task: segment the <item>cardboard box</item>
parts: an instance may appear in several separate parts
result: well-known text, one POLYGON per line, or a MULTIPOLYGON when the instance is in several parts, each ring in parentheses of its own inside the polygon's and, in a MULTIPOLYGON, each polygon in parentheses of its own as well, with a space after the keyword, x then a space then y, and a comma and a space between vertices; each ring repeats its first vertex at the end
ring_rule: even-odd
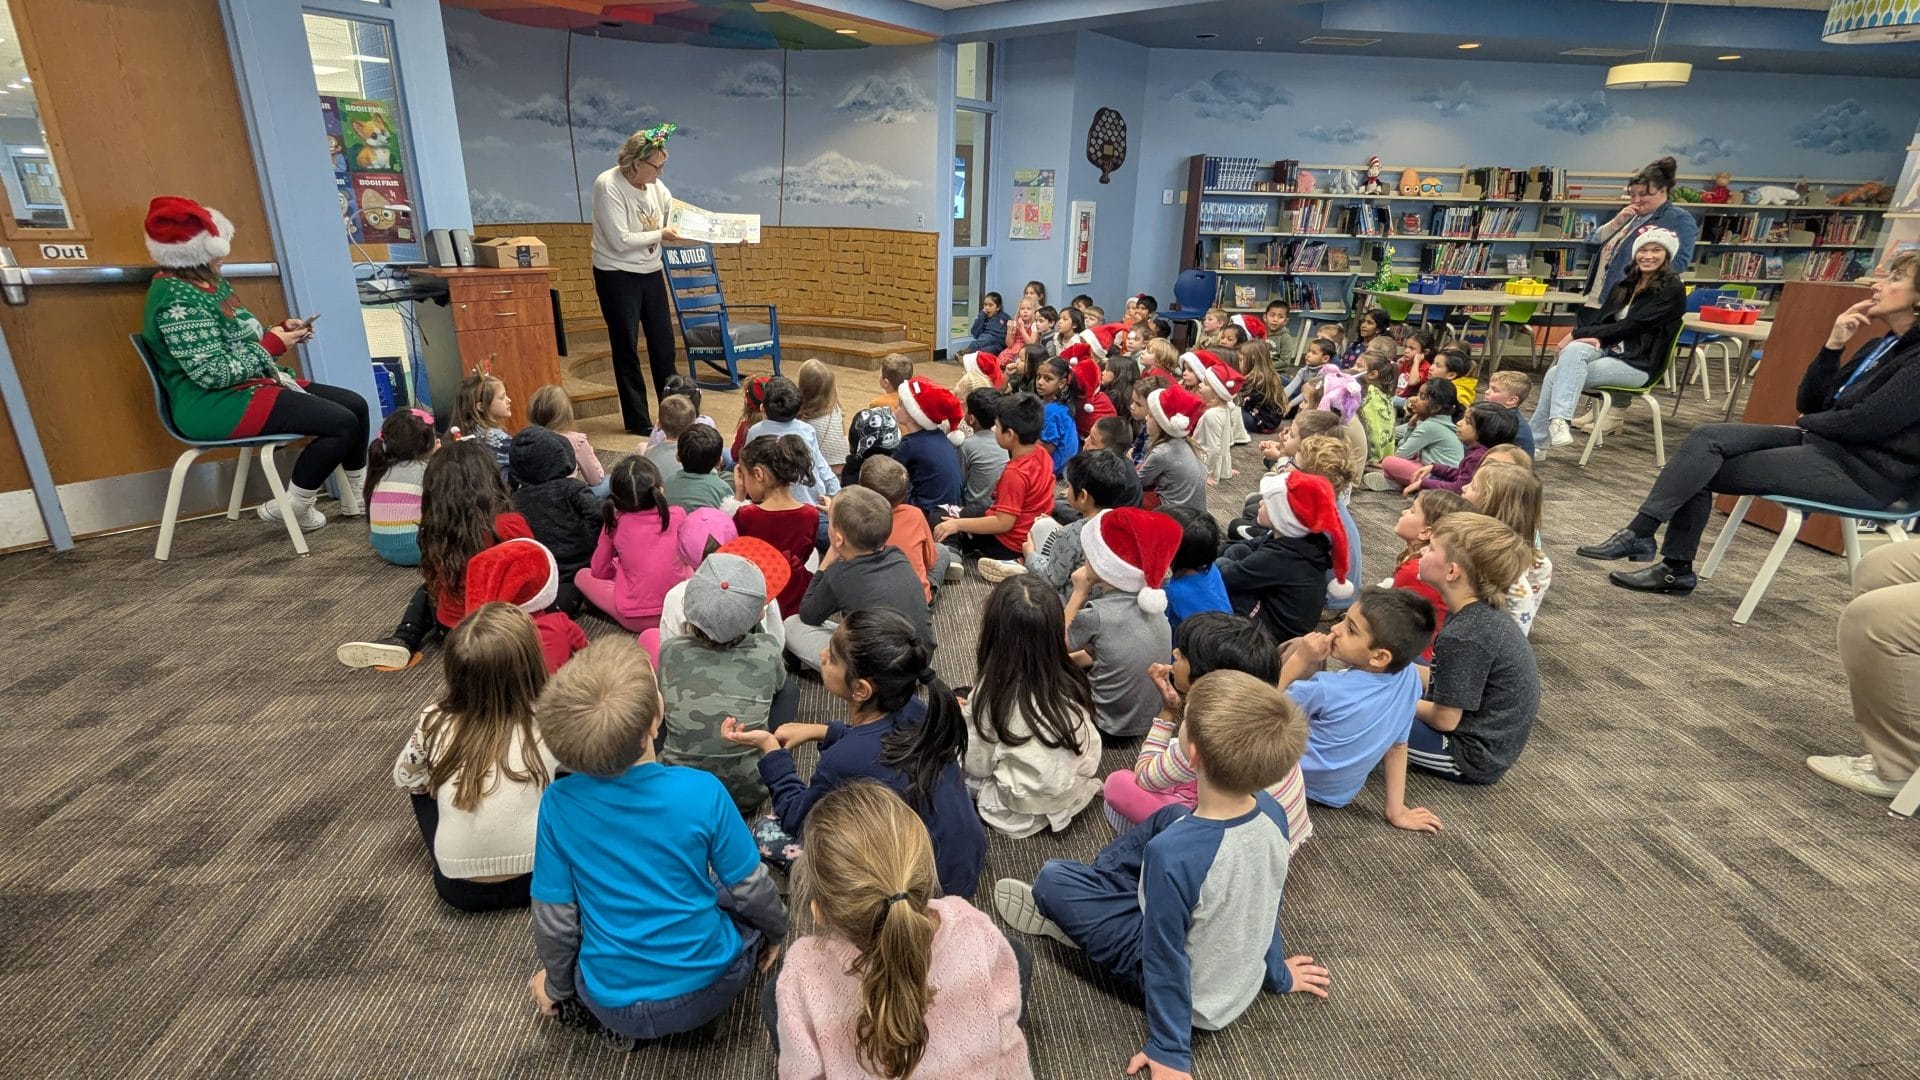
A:
POLYGON ((483 267, 506 268, 543 268, 549 265, 548 246, 537 237, 529 236, 502 237, 474 241, 475 265, 483 267))

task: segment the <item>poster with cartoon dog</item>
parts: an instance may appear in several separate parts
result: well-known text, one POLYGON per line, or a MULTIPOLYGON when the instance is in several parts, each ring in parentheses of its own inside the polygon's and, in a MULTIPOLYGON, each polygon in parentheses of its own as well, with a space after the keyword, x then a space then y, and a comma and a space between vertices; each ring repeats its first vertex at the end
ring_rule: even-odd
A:
POLYGON ((393 104, 387 101, 338 98, 337 107, 348 167, 353 173, 372 173, 395 174, 404 172, 398 128, 393 116, 393 104))

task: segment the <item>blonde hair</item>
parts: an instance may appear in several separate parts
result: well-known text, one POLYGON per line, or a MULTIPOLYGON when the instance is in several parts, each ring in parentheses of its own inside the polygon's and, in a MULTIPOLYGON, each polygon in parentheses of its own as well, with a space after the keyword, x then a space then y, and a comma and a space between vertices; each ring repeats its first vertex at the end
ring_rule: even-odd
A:
POLYGON ((527 418, 530 423, 546 428, 557 433, 565 433, 574 429, 575 418, 570 398, 562 387, 549 384, 540 387, 532 394, 528 406, 527 418))
POLYGON ((896 460, 883 454, 876 454, 861 464, 857 479, 859 486, 872 490, 887 500, 891 507, 897 507, 905 501, 910 490, 910 478, 905 466, 896 460))
POLYGON ((1361 365, 1369 365, 1375 360, 1392 360, 1399 350, 1398 344, 1388 334, 1376 334, 1368 343, 1362 353, 1361 365))
POLYGON ((547 677, 543 653, 530 615, 510 603, 490 602, 474 610, 448 633, 444 646, 446 691, 422 726, 422 744, 430 764, 428 785, 435 790, 454 782, 453 807, 471 813, 503 777, 511 782, 545 785, 550 779, 538 750, 533 708, 547 677), (511 763, 516 742, 524 768, 516 772, 511 763))
POLYGON ((1515 444, 1507 443, 1489 448, 1482 460, 1482 468, 1489 464, 1504 464, 1532 473, 1534 469, 1533 458, 1526 451, 1515 444))
POLYGON ((1235 356, 1236 365, 1244 377, 1247 388, 1258 392, 1273 407, 1284 406, 1285 386, 1273 364, 1271 345, 1266 340, 1255 338, 1238 345, 1235 356))
POLYGON ((500 426, 490 415, 492 405, 505 389, 503 381, 488 374, 475 373, 463 379, 457 392, 454 413, 458 422, 467 426, 468 434, 476 433, 479 429, 500 426))
POLYGON ((896 352, 883 357, 880 368, 881 377, 896 389, 914 376, 914 360, 896 352))
POLYGON ((1275 686, 1241 671, 1221 668, 1193 682, 1186 700, 1183 723, 1185 736, 1200 753, 1199 770, 1213 786, 1233 795, 1251 794, 1281 781, 1298 762, 1306 746, 1307 721, 1300 707, 1275 686))
POLYGON ((820 799, 805 817, 805 852, 795 867, 796 905, 813 912, 821 928, 851 943, 859 952, 846 971, 859 979, 859 1010, 854 1032, 857 1061, 865 1071, 888 1078, 912 1075, 923 1057, 930 1035, 925 1017, 935 998, 929 975, 935 927, 927 908, 939 886, 930 836, 919 816, 888 786, 861 779, 844 785, 820 799))
POLYGON ((1203 320, 1217 316, 1219 317, 1223 327, 1230 323, 1230 314, 1225 308, 1218 306, 1214 306, 1207 308, 1203 315, 1203 320))
POLYGON ((1170 342, 1165 339, 1156 337, 1146 342, 1140 350, 1139 355, 1151 361, 1165 371, 1177 373, 1181 366, 1178 352, 1170 342))
POLYGON ((837 378, 833 368, 817 358, 807 360, 800 366, 796 382, 801 398, 798 418, 811 419, 830 416, 839 405, 837 398, 837 378))
MULTIPOLYGON (((1443 489, 1425 489, 1415 496, 1414 504, 1420 511, 1429 533, 1442 520, 1455 513, 1474 512, 1474 506, 1460 494, 1443 489)), ((1423 542, 1416 540, 1408 543, 1396 561, 1396 566, 1420 554, 1427 545, 1423 542)))
POLYGON ((642 130, 634 133, 628 137, 617 153, 616 164, 623 173, 630 171, 633 165, 654 151, 665 149, 665 140, 661 138, 649 138, 646 131, 642 130))
POLYGON ((1505 524, 1532 547, 1541 527, 1543 492, 1541 481, 1528 469, 1498 462, 1489 465, 1484 461, 1472 480, 1483 497, 1478 508, 1480 512, 1505 524))
POLYGON ((1433 543, 1444 546, 1442 552, 1448 562, 1462 566, 1469 587, 1481 601, 1497 603, 1507 590, 1534 562, 1534 552, 1531 542, 1523 539, 1503 522, 1481 513, 1459 512, 1448 516, 1432 529, 1433 543))
POLYGON ((1331 435, 1316 435, 1303 440, 1293 462, 1295 469, 1326 478, 1337 493, 1350 488, 1355 479, 1352 457, 1345 439, 1331 435))
POLYGON ((1491 388, 1514 395, 1516 399, 1516 407, 1524 402, 1532 387, 1532 381, 1528 373, 1510 369, 1496 372, 1488 378, 1488 384, 1491 388))
POLYGON ((537 706, 543 736, 556 761, 571 771, 607 778, 618 777, 649 751, 655 729, 661 719, 661 699, 651 664, 630 639, 623 635, 601 639, 576 654, 547 682, 537 706))

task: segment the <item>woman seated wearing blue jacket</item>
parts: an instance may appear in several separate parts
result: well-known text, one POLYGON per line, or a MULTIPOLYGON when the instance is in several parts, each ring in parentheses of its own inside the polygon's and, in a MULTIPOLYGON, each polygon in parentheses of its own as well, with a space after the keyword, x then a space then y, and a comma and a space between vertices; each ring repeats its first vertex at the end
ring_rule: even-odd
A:
POLYGON ((1653 560, 1655 553, 1654 533, 1662 522, 1668 524, 1660 562, 1639 571, 1615 571, 1609 576, 1615 585, 1640 591, 1685 595, 1698 584, 1691 563, 1710 514, 1712 494, 1781 495, 1860 509, 1888 509, 1914 493, 1920 480, 1920 329, 1920 253, 1906 253, 1893 261, 1885 278, 1873 285, 1871 298, 1851 306, 1836 319, 1826 343, 1805 374, 1796 397, 1800 415, 1794 425, 1709 424, 1696 428, 1662 471, 1632 522, 1601 543, 1577 549, 1579 555, 1596 559, 1653 560), (1865 344, 1843 364, 1841 350, 1861 328, 1874 318, 1885 322, 1890 332, 1865 344))

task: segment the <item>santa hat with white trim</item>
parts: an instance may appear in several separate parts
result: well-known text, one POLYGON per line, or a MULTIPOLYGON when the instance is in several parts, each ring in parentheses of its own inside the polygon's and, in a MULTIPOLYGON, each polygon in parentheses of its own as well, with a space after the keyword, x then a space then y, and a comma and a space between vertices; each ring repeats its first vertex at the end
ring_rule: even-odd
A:
POLYGON ((960 430, 965 410, 952 392, 924 378, 915 377, 902 383, 899 389, 900 404, 911 419, 922 429, 942 432, 955 446, 964 440, 965 434, 960 430))
POLYGON ((1105 358, 1113 347, 1116 338, 1125 333, 1128 327, 1125 322, 1109 322, 1090 327, 1076 336, 1075 340, 1087 344, 1097 358, 1105 358))
POLYGON ((559 583, 559 571, 555 557, 546 546, 530 538, 517 538, 504 541, 480 552, 469 561, 466 573, 466 614, 489 602, 507 602, 533 615, 543 611, 555 604, 559 583))
POLYGON ((1204 403, 1195 395, 1177 384, 1151 392, 1147 398, 1148 410, 1155 423, 1170 436, 1184 438, 1192 435, 1205 408, 1204 403))
POLYGON ((1201 349, 1186 352, 1181 354, 1180 359, 1183 366, 1192 371, 1197 378, 1204 380, 1206 372, 1211 366, 1221 363, 1221 357, 1216 353, 1210 350, 1201 349))
POLYGON ((1121 591, 1135 593, 1138 606, 1148 614, 1164 614, 1168 603, 1163 587, 1184 534, 1180 525, 1167 515, 1130 507, 1102 510, 1082 528, 1081 539, 1085 562, 1103 581, 1121 591))
POLYGON ((1263 319, 1246 313, 1241 313, 1232 316, 1229 320, 1230 324, 1238 328, 1247 336, 1248 340, 1264 340, 1268 335, 1268 330, 1263 319))
POLYGON ((190 268, 204 266, 231 254, 233 226, 224 214, 180 196, 158 196, 151 200, 144 224, 146 245, 155 263, 168 268, 190 268))
POLYGON ((1082 402, 1081 408, 1083 412, 1092 413, 1096 410, 1091 398, 1101 392, 1101 370, 1098 364, 1090 358, 1082 358, 1071 363, 1070 375, 1079 391, 1082 402))
POLYGON ((1077 337, 1068 344, 1060 349, 1058 354, 1059 358, 1067 362, 1071 365, 1083 360, 1093 360, 1095 355, 1091 347, 1077 337))
POLYGON ((1244 376, 1240 372, 1224 363, 1217 362, 1202 370, 1201 374, 1204 384, 1223 402, 1231 402, 1244 385, 1244 376))
POLYGON ((1344 599, 1353 595, 1355 587, 1347 578, 1349 567, 1349 540, 1338 509, 1332 485, 1325 478, 1296 468, 1283 474, 1269 475, 1261 481, 1259 492, 1275 532, 1282 537, 1299 538, 1314 533, 1324 534, 1331 543, 1333 578, 1327 589, 1327 595, 1336 599, 1344 599))
POLYGON ((963 367, 967 373, 976 377, 987 379, 995 389, 1002 389, 1005 384, 999 357, 991 352, 980 351, 967 353, 962 356, 963 367))

